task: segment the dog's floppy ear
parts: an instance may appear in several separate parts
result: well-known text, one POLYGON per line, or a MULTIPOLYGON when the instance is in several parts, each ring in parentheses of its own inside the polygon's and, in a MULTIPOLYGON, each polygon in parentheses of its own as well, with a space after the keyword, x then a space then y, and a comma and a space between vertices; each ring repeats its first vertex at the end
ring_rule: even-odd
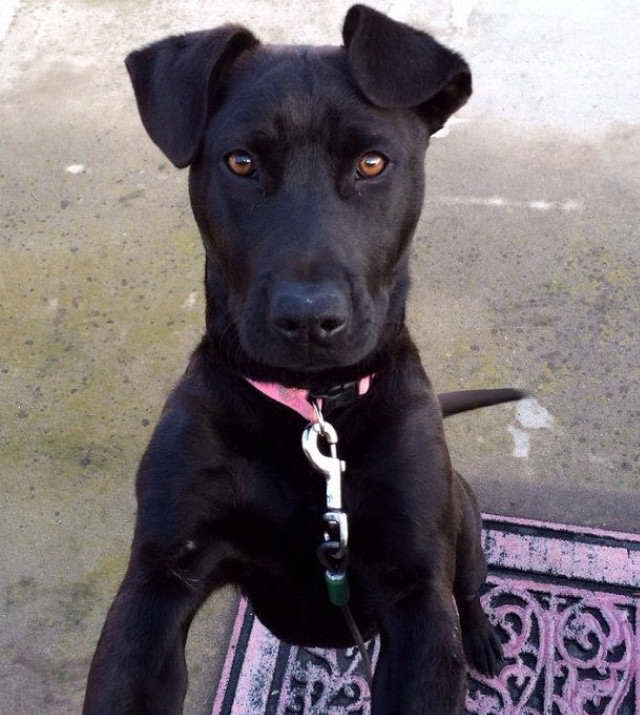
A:
POLYGON ((415 108, 426 120, 431 133, 442 127, 450 115, 464 105, 471 94, 471 75, 469 67, 462 57, 441 45, 428 34, 391 19, 381 13, 366 6, 357 4, 351 7, 344 20, 343 38, 351 71, 358 86, 372 104, 385 108, 415 108))
POLYGON ((130 53, 125 61, 133 86, 142 122, 150 137, 177 168, 185 168, 195 159, 211 112, 216 87, 233 61, 243 52, 257 44, 257 40, 246 28, 236 25, 226 25, 211 30, 170 37, 130 53))

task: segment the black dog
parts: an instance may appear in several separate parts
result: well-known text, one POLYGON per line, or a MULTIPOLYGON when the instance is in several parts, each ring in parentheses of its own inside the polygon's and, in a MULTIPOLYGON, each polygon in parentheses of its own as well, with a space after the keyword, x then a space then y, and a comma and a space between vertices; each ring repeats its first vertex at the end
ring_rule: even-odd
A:
POLYGON ((405 326, 409 246, 423 202, 423 160, 430 136, 470 97, 472 76, 465 61, 427 35, 358 4, 345 17, 342 47, 262 46, 246 28, 232 25, 167 39, 132 53, 126 60, 142 119, 149 135, 177 167, 190 167, 190 199, 206 250, 206 333, 167 404, 140 466, 137 481, 138 514, 129 568, 109 613, 91 667, 84 709, 85 715, 180 714, 187 685, 184 646, 192 616, 214 588, 230 582, 242 587, 261 621, 279 637, 295 644, 340 647, 354 643, 339 609, 329 602, 316 549, 323 539, 324 481, 307 462, 299 444, 306 419, 260 392, 248 379, 338 396, 324 401, 326 414, 340 435, 340 457, 347 462, 343 496, 350 519, 351 608, 365 637, 380 632, 382 647, 373 685, 372 713, 446 715, 462 711, 465 691, 465 656, 481 673, 496 673, 501 648, 480 606, 478 594, 485 577, 478 508, 468 485, 452 470, 442 428, 442 415, 520 397, 514 390, 447 395, 438 402, 405 326), (357 396, 361 379, 372 378, 367 394, 357 396))

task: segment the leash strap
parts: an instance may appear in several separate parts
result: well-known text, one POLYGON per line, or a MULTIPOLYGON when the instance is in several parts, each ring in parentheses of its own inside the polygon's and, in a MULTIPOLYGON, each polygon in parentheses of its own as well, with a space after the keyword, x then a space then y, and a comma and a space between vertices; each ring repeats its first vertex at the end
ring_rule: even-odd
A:
POLYGON ((348 628, 360 652, 364 666, 365 674, 370 690, 373 686, 373 670, 366 644, 348 605, 350 594, 347 573, 348 552, 346 550, 342 558, 336 558, 335 554, 339 552, 340 548, 338 542, 325 541, 318 547, 317 554, 321 563, 325 568, 325 580, 327 587, 328 598, 333 605, 339 607, 348 628))
POLYGON ((341 609, 343 616, 360 652, 364 665, 366 678, 371 692, 373 687, 373 669, 367 648, 361 633, 354 619, 351 611, 349 607, 345 605, 341 609))

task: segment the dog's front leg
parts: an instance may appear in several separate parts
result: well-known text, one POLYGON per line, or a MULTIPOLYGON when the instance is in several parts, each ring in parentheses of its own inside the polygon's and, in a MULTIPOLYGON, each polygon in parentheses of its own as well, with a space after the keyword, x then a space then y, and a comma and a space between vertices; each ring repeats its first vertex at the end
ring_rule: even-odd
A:
POLYGON ((228 554, 220 531, 232 494, 223 451, 213 431, 200 416, 170 406, 164 413, 141 463, 137 480, 138 511, 130 562, 123 582, 109 611, 90 669, 83 713, 87 715, 176 715, 181 714, 187 683, 184 648, 191 620, 200 606, 213 589, 226 583, 223 563, 228 554))
POLYGON ((374 678, 372 697, 372 715, 460 715, 463 711, 465 688, 465 665, 457 619, 453 606, 451 594, 433 586, 418 590, 386 609, 381 621, 381 651, 374 678))
POLYGON ((190 622, 204 598, 203 594, 173 574, 141 570, 131 567, 109 611, 90 670, 83 713, 88 715, 177 715, 182 712, 183 702, 187 687, 187 676, 184 653, 184 647, 190 622))

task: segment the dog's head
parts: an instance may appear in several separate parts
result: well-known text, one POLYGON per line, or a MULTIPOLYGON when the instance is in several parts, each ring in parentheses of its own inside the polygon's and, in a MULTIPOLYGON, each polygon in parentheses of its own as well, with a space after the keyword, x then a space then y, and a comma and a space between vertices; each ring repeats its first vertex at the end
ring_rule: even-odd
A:
POLYGON ((355 377, 402 328, 408 282, 407 251, 423 202, 423 161, 429 138, 471 94, 471 77, 466 61, 427 35, 365 6, 355 4, 344 19, 343 47, 263 46, 245 27, 231 25, 166 39, 130 54, 126 60, 143 123, 152 139, 177 167, 190 167, 190 200, 206 249, 207 332, 222 347, 229 360, 252 376, 305 386, 328 374, 355 377))

